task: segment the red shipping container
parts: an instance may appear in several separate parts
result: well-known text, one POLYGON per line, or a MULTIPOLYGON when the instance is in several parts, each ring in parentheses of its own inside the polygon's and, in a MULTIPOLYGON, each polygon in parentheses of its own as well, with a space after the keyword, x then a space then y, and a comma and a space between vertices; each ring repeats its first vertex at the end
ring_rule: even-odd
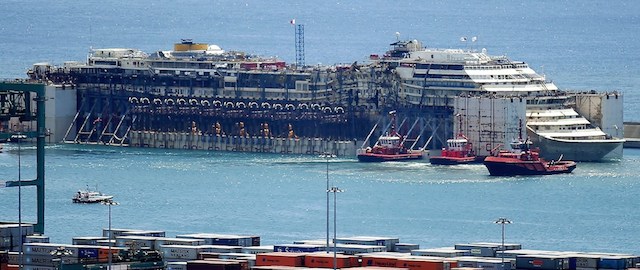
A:
POLYGON ((276 252, 270 253, 261 253, 256 255, 256 266, 288 266, 299 267, 304 266, 304 259, 307 253, 298 253, 276 252))
MULTIPOLYGON (((102 247, 98 249, 98 261, 101 262, 106 262, 108 261, 109 253, 109 248, 107 247, 102 247)), ((122 248, 111 247, 112 261, 116 261, 119 253, 122 249, 122 248)))
POLYGON ((212 258, 215 259, 219 258, 220 254, 221 253, 209 252, 201 252, 198 256, 200 260, 208 259, 212 258))
POLYGON ((454 261, 423 258, 403 258, 398 260, 397 267, 407 268, 410 270, 449 270, 453 267, 457 267, 457 262, 454 261))
POLYGON ((6 270, 7 266, 7 263, 0 263, 0 270, 6 270))
POLYGON ((365 266, 361 267, 353 267, 349 269, 351 270, 409 270, 406 268, 386 267, 370 266, 369 266, 365 266))
POLYGON ((361 266, 367 266, 388 267, 398 267, 397 265, 398 259, 393 257, 388 257, 380 256, 382 257, 370 256, 363 256, 361 266))
POLYGON ((250 266, 248 261, 246 260, 242 260, 226 259, 208 258, 202 260, 211 261, 218 261, 229 262, 238 263, 240 266, 240 270, 250 270, 250 266))
MULTIPOLYGON (((314 268, 334 268, 334 257, 333 253, 313 253, 305 255, 305 267, 314 268)), ((357 257, 340 254, 336 254, 336 268, 346 268, 356 266, 356 264, 352 264, 353 260, 357 262, 357 257)))
POLYGON ((20 265, 5 264, 5 268, 2 270, 18 270, 20 269, 19 266, 20 265))
POLYGON ((403 259, 399 260, 397 265, 400 267, 407 268, 410 270, 444 270, 443 267, 443 261, 431 260, 427 260, 407 259, 403 259))
POLYGON ((231 262, 218 260, 215 261, 211 260, 196 260, 192 261, 187 261, 187 270, 240 270, 240 264, 235 262, 231 262))

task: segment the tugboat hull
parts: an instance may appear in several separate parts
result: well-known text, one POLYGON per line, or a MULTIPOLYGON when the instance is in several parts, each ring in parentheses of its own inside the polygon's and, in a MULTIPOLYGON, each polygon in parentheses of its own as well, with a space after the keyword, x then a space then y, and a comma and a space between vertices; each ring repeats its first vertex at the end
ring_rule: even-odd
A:
POLYGON ((430 157, 430 163, 434 165, 456 165, 467 164, 476 163, 479 161, 474 157, 462 157, 458 158, 454 157, 449 157, 438 156, 434 157, 430 157))
POLYGON ((404 161, 419 160, 423 159, 422 153, 399 154, 388 155, 382 154, 366 153, 358 154, 357 157, 360 162, 375 162, 398 161, 404 161))
POLYGON ((493 157, 489 156, 484 160, 484 164, 489 171, 490 175, 495 176, 533 175, 546 175, 566 173, 571 173, 576 167, 576 163, 572 161, 563 161, 551 164, 552 163, 547 163, 540 160, 536 161, 526 161, 497 157, 493 157))

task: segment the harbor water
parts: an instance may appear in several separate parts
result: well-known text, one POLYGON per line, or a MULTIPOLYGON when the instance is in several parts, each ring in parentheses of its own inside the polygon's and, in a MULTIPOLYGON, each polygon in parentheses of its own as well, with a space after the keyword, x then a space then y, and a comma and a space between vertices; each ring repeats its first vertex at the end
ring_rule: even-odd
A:
MULTIPOLYGON (((98 236, 108 225, 107 206, 72 204, 73 193, 88 186, 115 196, 112 219, 114 228, 166 230, 168 235, 202 232, 262 235, 263 244, 289 243, 303 239, 323 239, 326 234, 326 174, 328 165, 330 183, 346 191, 337 195, 337 236, 370 235, 399 237, 401 241, 429 248, 476 241, 500 241, 501 228, 492 222, 502 216, 514 221, 506 227, 506 241, 521 243, 527 249, 618 252, 639 254, 640 184, 637 175, 640 158, 640 150, 626 148, 622 160, 597 163, 579 163, 573 174, 526 177, 490 177, 482 164, 440 168, 424 162, 368 164, 358 163, 355 157, 327 159, 311 156, 130 148, 51 144, 46 149, 46 233, 53 242, 70 243, 73 236, 98 236)), ((295 62, 294 28, 289 20, 305 25, 306 63, 310 65, 361 62, 371 54, 382 54, 395 39, 420 39, 426 47, 485 49, 492 54, 505 54, 512 59, 524 61, 563 89, 578 90, 618 91, 624 94, 624 121, 639 121, 640 88, 640 43, 634 42, 640 23, 640 1, 514 1, 498 0, 457 2, 417 1, 257 1, 190 1, 181 4, 168 1, 60 1, 46 6, 38 1, 6 0, 0 5, 4 15, 0 19, 0 79, 26 78, 25 72, 36 62, 84 61, 90 48, 121 47, 136 48, 149 52, 168 49, 182 38, 217 44, 227 50, 239 50, 266 56, 277 56, 288 62, 295 62), (478 37, 476 42, 460 42, 461 36, 478 37)), ((19 149, 9 143, 0 154, 0 181, 35 178, 35 147, 25 144, 19 149)), ((18 221, 18 188, 0 188, 0 221, 18 221)), ((21 188, 22 219, 35 222, 35 187, 21 188)))
MULTIPOLYGON (((506 217, 514 222, 506 226, 506 241, 520 243, 527 249, 640 253, 637 243, 639 218, 638 214, 640 185, 637 179, 637 168, 640 164, 640 150, 625 149, 624 159, 618 162, 580 163, 572 174, 524 177, 490 177, 484 165, 436 166, 423 162, 360 163, 354 158, 325 158, 313 156, 301 156, 184 150, 138 149, 100 146, 56 145, 47 147, 46 170, 46 233, 53 242, 70 243, 73 236, 99 236, 108 225, 108 208, 103 205, 72 204, 71 199, 74 192, 87 186, 115 196, 120 205, 112 207, 113 228, 165 230, 168 236, 200 232, 260 235, 264 244, 280 244, 307 239, 324 239, 326 234, 326 206, 327 164, 330 184, 345 191, 337 194, 337 236, 367 235, 399 237, 401 242, 419 244, 422 248, 450 246, 457 243, 501 241, 501 227, 493 222, 500 217, 506 217)), ((0 217, 4 220, 18 220, 18 188, 0 188, 0 217)), ((17 179, 18 170, 16 145, 6 145, 0 156, 0 179, 17 179)), ((22 164, 20 168, 22 179, 33 179, 35 175, 35 148, 23 146, 20 150, 22 164)), ((23 220, 35 221, 35 187, 22 187, 23 220)), ((330 200, 333 209, 333 196, 330 200)))

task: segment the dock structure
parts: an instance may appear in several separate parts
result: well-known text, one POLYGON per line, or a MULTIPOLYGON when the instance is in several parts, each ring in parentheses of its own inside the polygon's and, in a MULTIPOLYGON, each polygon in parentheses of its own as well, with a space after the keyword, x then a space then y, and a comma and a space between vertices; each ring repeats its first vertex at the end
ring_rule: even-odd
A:
MULTIPOLYGON (((193 233, 166 237, 164 231, 156 231, 118 229, 112 234, 115 238, 115 247, 107 247, 106 236, 113 233, 104 229, 102 236, 88 236, 74 237, 71 244, 51 243, 47 236, 30 234, 25 238, 30 240, 24 244, 24 265, 20 260, 15 246, 6 246, 0 243, 0 270, 15 270, 22 266, 26 269, 104 269, 108 266, 117 269, 144 270, 160 270, 164 269, 181 270, 195 269, 214 270, 222 269, 231 270, 272 270, 277 269, 300 270, 318 269, 387 270, 435 270, 442 269, 467 270, 471 269, 478 270, 486 269, 499 270, 521 269, 526 270, 635 270, 640 264, 640 256, 634 254, 602 252, 561 251, 524 249, 525 245, 517 243, 479 242, 461 243, 443 247, 422 247, 418 244, 401 243, 398 237, 374 236, 335 237, 332 243, 327 244, 320 240, 299 240, 292 243, 277 243, 265 246, 263 237, 254 234, 246 235, 211 233, 193 233), (109 255, 115 255, 111 264, 108 259, 109 255)), ((15 230, 15 224, 0 224, 0 235, 5 235, 15 230)))

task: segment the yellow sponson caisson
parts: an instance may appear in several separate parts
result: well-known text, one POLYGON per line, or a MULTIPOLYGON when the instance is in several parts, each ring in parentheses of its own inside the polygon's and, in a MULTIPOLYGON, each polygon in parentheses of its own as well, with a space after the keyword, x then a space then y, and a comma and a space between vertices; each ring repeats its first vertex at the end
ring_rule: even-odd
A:
POLYGON ((175 43, 174 46, 174 51, 191 51, 200 50, 205 51, 208 49, 209 45, 205 43, 194 43, 190 40, 182 40, 182 42, 180 43, 175 43))

